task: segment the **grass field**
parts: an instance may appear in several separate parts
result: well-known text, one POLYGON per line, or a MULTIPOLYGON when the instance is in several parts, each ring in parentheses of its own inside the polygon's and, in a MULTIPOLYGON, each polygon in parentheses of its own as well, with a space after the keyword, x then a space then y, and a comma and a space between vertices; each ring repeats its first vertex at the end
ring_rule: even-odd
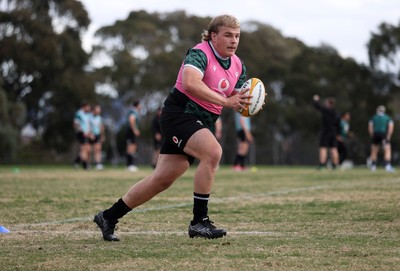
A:
POLYGON ((400 270, 400 172, 389 174, 380 169, 374 173, 362 168, 345 171, 320 171, 310 167, 259 167, 255 171, 237 172, 222 166, 218 172, 209 207, 211 219, 229 232, 225 238, 213 240, 190 239, 187 234, 187 227, 192 215, 192 168, 168 190, 129 214, 120 221, 117 233, 122 240, 118 242, 105 242, 92 220, 94 214, 115 202, 134 183, 151 172, 151 168, 143 168, 137 173, 130 173, 121 168, 107 169, 103 171, 75 171, 66 167, 0 167, 0 223, 12 232, 0 235, 0 270, 400 270))

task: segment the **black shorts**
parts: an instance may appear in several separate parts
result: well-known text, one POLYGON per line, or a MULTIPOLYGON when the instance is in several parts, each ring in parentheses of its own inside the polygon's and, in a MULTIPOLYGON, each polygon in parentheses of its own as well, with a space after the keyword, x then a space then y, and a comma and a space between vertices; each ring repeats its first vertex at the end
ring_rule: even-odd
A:
POLYGON ((89 143, 89 138, 85 136, 83 132, 77 132, 76 135, 77 141, 78 139, 79 144, 85 144, 89 143))
POLYGON ((94 138, 90 139, 89 142, 89 143, 93 145, 99 143, 100 143, 100 135, 94 135, 94 138))
POLYGON ((377 145, 379 145, 387 143, 386 141, 387 135, 386 133, 380 132, 375 132, 373 135, 372 140, 372 144, 377 145))
POLYGON ((247 141, 246 136, 244 130, 240 129, 242 130, 237 131, 237 137, 240 142, 245 142, 247 141))
POLYGON ((181 154, 186 156, 190 164, 194 163, 194 158, 183 151, 189 138, 196 132, 201 129, 207 128, 211 130, 215 127, 215 123, 219 116, 204 109, 189 99, 187 96, 175 89, 170 94, 165 101, 160 120, 160 126, 163 137, 160 153, 163 154, 181 154))
POLYGON ((319 146, 322 147, 333 148, 337 147, 337 137, 336 139, 337 134, 332 132, 322 132, 320 137, 320 141, 319 146))
POLYGON ((131 144, 135 144, 137 142, 137 138, 136 136, 130 127, 128 127, 126 131, 126 142, 128 145, 131 144))

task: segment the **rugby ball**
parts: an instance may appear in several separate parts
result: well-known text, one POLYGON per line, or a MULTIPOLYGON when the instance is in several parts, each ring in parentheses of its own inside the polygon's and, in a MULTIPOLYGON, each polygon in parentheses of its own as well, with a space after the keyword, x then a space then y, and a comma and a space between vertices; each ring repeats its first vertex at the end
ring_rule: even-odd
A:
POLYGON ((256 78, 249 78, 244 84, 241 89, 242 90, 250 88, 249 89, 248 94, 252 96, 252 97, 246 100, 252 103, 250 104, 245 105, 245 109, 239 109, 239 112, 242 116, 249 117, 256 115, 261 109, 264 104, 265 100, 266 93, 265 88, 263 83, 260 79, 256 78))

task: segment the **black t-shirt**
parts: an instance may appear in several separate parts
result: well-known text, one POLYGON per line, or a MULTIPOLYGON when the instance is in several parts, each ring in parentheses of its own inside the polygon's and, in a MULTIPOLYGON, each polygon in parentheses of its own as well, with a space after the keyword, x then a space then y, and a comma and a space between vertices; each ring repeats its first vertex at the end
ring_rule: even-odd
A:
POLYGON ((339 122, 339 117, 338 113, 334 108, 330 108, 323 106, 318 102, 314 102, 314 104, 315 108, 319 110, 321 112, 322 116, 322 132, 327 133, 337 134, 338 130, 339 122))

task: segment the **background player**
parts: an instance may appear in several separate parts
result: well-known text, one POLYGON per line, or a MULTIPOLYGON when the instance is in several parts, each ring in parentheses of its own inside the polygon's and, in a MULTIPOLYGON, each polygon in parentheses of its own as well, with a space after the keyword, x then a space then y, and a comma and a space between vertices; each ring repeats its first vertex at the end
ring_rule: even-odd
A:
POLYGON ((139 129, 140 113, 141 106, 139 101, 135 100, 132 104, 132 106, 129 110, 127 116, 126 144, 126 161, 127 169, 132 172, 139 171, 136 165, 137 151, 138 146, 137 145, 137 139, 141 134, 139 129))
POLYGON ((81 165, 83 169, 87 170, 88 166, 90 151, 90 146, 89 141, 91 136, 90 125, 90 112, 91 108, 90 104, 84 102, 79 110, 75 113, 73 122, 73 126, 75 131, 79 146, 78 154, 74 162, 74 167, 77 168, 81 165))
POLYGON ((350 129, 350 123, 351 115, 349 112, 345 112, 341 114, 341 116, 339 124, 339 129, 337 137, 339 161, 340 166, 348 156, 348 148, 347 143, 348 145, 347 139, 351 136, 350 129))
POLYGON ((385 113, 386 109, 383 105, 377 107, 376 113, 370 120, 368 124, 368 130, 370 135, 372 139, 370 159, 371 159, 371 170, 375 171, 377 167, 377 162, 380 146, 382 146, 384 153, 385 170, 388 172, 393 172, 394 170, 391 164, 391 145, 390 141, 394 130, 394 123, 392 119, 385 113))
POLYGON ((233 169, 239 171, 245 170, 246 168, 245 164, 250 148, 250 146, 253 141, 253 137, 251 131, 251 122, 249 117, 245 117, 236 111, 235 116, 235 124, 237 135, 237 150, 234 162, 233 169))
POLYGON ((162 110, 162 107, 158 107, 155 117, 153 118, 152 125, 153 146, 152 168, 156 168, 157 161, 159 154, 161 146, 162 140, 162 136, 160 124, 160 118, 162 110))
POLYGON ((337 168, 339 161, 337 146, 337 133, 339 121, 339 117, 337 112, 335 109, 335 99, 331 97, 326 99, 324 105, 321 104, 319 95, 314 95, 313 98, 314 103, 314 107, 321 112, 322 118, 321 117, 322 122, 321 129, 319 145, 319 168, 321 169, 326 167, 328 156, 328 148, 330 153, 332 162, 332 168, 337 168))
POLYGON ((95 167, 98 171, 103 169, 102 160, 102 144, 104 143, 105 139, 105 130, 101 115, 101 109, 100 105, 95 105, 93 108, 92 113, 90 117, 91 132, 92 136, 90 140, 90 143, 92 147, 93 158, 95 163, 95 167))

